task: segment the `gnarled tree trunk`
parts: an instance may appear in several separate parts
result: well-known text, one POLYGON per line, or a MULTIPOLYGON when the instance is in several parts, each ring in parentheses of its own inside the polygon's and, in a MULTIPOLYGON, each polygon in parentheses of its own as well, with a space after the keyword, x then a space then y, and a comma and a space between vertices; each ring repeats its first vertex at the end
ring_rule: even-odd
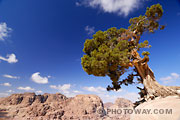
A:
MULTIPOLYGON (((147 63, 148 62, 141 62, 143 61, 141 60, 134 62, 134 65, 137 71, 139 76, 141 77, 142 83, 144 85, 144 89, 140 89, 143 90, 144 90, 144 100, 152 99, 156 97, 164 97, 168 96, 179 95, 178 91, 176 90, 180 90, 180 87, 176 86, 164 86, 159 84, 155 79, 154 74, 150 68, 149 67, 147 63)), ((144 61, 145 61, 147 60, 142 60, 144 61)))

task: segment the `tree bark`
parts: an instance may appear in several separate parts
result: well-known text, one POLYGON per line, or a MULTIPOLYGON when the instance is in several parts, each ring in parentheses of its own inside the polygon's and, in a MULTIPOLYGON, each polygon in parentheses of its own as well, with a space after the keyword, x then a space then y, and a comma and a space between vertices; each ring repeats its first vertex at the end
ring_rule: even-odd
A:
POLYGON ((146 95, 144 95, 144 99, 147 101, 149 99, 154 99, 156 97, 162 97, 178 95, 180 96, 177 90, 180 90, 180 87, 176 86, 164 86, 159 84, 155 79, 153 71, 150 69, 148 65, 146 59, 145 61, 144 59, 142 63, 142 58, 141 60, 135 60, 134 65, 137 71, 137 72, 141 78, 142 80, 142 84, 144 85, 144 89, 142 90, 145 90, 146 95))

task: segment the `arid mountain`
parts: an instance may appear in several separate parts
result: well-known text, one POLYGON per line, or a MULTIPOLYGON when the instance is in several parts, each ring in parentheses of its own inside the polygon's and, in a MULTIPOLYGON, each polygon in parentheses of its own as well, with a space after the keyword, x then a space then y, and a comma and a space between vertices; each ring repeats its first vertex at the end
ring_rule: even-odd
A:
MULTIPOLYGON (((98 96, 94 95, 78 95, 74 97, 70 98, 68 98, 65 96, 59 93, 55 94, 49 94, 37 95, 34 93, 25 93, 23 94, 14 94, 8 97, 0 99, 0 119, 19 120, 67 120, 71 119, 76 120, 129 120, 130 118, 126 116, 120 116, 114 115, 116 116, 107 115, 106 108, 103 103, 101 99, 98 96)), ((127 100, 121 99, 117 100, 121 102, 117 103, 111 106, 116 106, 130 104, 133 105, 127 100), (125 102, 128 101, 128 103, 121 103, 124 102, 125 102)))
POLYGON ((113 104, 112 102, 106 102, 108 103, 104 103, 104 107, 107 108, 111 107, 113 104))
POLYGON ((103 103, 99 97, 95 95, 78 95, 74 97, 69 98, 59 93, 53 94, 48 94, 46 93, 42 95, 37 95, 34 93, 26 93, 22 94, 12 94, 11 96, 0 99, 0 120, 171 120, 180 120, 180 98, 177 96, 171 96, 164 98, 159 97, 153 100, 150 100, 139 105, 135 109, 143 110, 147 110, 151 109, 151 113, 155 109, 160 111, 168 109, 172 109, 172 114, 161 113, 155 114, 141 114, 143 113, 137 114, 128 114, 118 113, 122 110, 127 109, 133 110, 134 104, 130 101, 126 99, 122 98, 118 98, 114 103, 103 103))

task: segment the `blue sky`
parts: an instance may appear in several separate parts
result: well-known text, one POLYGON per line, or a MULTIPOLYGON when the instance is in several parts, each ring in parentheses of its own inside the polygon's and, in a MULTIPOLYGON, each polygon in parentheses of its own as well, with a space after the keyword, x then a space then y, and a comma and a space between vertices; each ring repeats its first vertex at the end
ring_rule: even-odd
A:
POLYGON ((165 31, 157 31, 153 34, 146 34, 142 36, 142 41, 147 39, 152 46, 149 64, 155 74, 157 81, 164 85, 180 85, 179 69, 180 67, 179 60, 180 62, 180 40, 179 36, 180 32, 180 1, 176 0, 169 1, 165 0, 101 0, 21 0, 0 0, 0 69, 0 96, 3 97, 13 93, 34 92, 39 94, 60 92, 68 96, 73 96, 77 94, 95 94, 100 96, 105 102, 109 101, 113 101, 118 97, 124 97, 134 101, 138 97, 137 93, 138 91, 135 87, 135 85, 129 86, 123 86, 122 90, 115 92, 106 92, 105 88, 111 83, 108 77, 99 77, 89 76, 82 68, 80 59, 84 53, 82 51, 85 40, 91 37, 93 33, 99 30, 105 30, 111 27, 121 28, 122 27, 127 28, 129 25, 128 21, 130 18, 144 14, 146 7, 159 3, 163 6, 164 14, 161 20, 161 23, 166 25, 165 31))

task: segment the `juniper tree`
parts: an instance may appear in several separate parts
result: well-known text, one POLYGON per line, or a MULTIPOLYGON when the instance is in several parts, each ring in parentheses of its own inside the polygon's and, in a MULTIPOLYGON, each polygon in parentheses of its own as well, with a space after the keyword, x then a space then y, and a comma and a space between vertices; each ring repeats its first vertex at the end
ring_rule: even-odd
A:
POLYGON ((99 31, 94 34, 92 39, 87 39, 84 44, 83 52, 86 54, 81 58, 81 63, 83 68, 89 75, 100 76, 109 76, 112 81, 112 85, 107 87, 107 90, 119 90, 123 84, 127 86, 128 85, 137 82, 144 85, 144 88, 136 87, 140 90, 139 94, 143 101, 145 100, 154 98, 159 96, 164 97, 171 95, 178 95, 177 91, 180 87, 172 86, 163 86, 158 83, 155 79, 154 74, 148 65, 150 52, 146 51, 142 52, 142 55, 140 55, 140 51, 145 48, 150 48, 151 46, 147 40, 140 42, 141 37, 143 33, 147 32, 154 33, 157 29, 163 30, 165 26, 158 23, 163 14, 163 10, 161 4, 156 4, 147 9, 145 15, 140 15, 139 17, 131 18, 129 21, 130 25, 127 29, 123 28, 118 29, 114 27, 111 28, 106 31, 99 31), (127 78, 123 79, 120 77, 126 73, 129 73, 129 70, 132 70, 132 73, 128 74, 127 78))

